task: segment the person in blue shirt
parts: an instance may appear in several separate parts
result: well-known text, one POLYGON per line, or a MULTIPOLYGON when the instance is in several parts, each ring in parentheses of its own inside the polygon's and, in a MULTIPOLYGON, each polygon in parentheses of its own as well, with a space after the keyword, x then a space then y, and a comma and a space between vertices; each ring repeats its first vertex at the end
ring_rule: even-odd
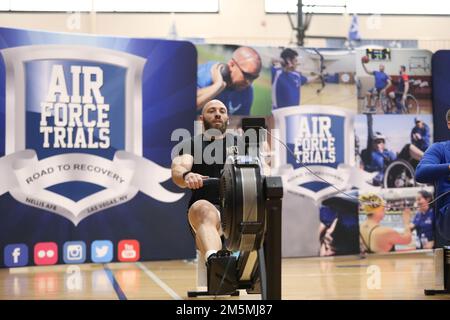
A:
MULTIPOLYGON (((416 198, 416 202, 418 209, 412 223, 411 222, 410 227, 411 231, 416 230, 417 238, 416 244, 416 249, 432 249, 434 245, 434 212, 433 208, 431 208, 429 203, 433 200, 432 194, 425 190, 420 190, 416 198)), ((410 209, 406 207, 405 211, 410 211, 410 209)))
POLYGON ((200 110, 209 100, 216 99, 224 103, 227 108, 229 115, 250 115, 250 111, 253 101, 253 89, 252 84, 259 76, 261 69, 261 59, 257 51, 249 47, 239 47, 234 51, 230 60, 225 64, 214 61, 210 61, 204 64, 198 65, 197 76, 197 109, 200 110))
POLYGON ((391 151, 385 148, 385 136, 378 132, 377 131, 373 137, 373 146, 371 154, 372 158, 370 163, 368 167, 370 172, 379 172, 373 179, 373 184, 378 186, 382 184, 384 178, 384 174, 387 166, 393 161, 396 160, 397 157, 394 152, 391 151))
POLYGON ((393 152, 387 149, 385 145, 386 137, 379 132, 373 132, 373 122, 372 113, 366 114, 367 118, 368 131, 367 148, 361 152, 361 156, 364 166, 364 170, 370 172, 377 172, 377 175, 373 179, 372 183, 376 186, 381 186, 383 182, 384 178, 384 174, 387 167, 391 162, 397 159, 397 155, 393 152))
POLYGON ((312 77, 306 77, 296 70, 299 65, 298 58, 298 53, 294 50, 290 48, 286 48, 281 52, 280 59, 273 59, 271 71, 272 75, 272 108, 273 110, 284 107, 296 106, 300 105, 301 90, 300 89, 301 86, 318 78, 318 74, 312 77))
POLYGON ((415 125, 411 131, 410 138, 411 136, 411 143, 423 152, 427 151, 426 150, 430 145, 430 130, 427 124, 424 123, 421 119, 417 118, 415 118, 415 125))
POLYGON ((375 82, 374 87, 369 90, 366 94, 367 98, 367 106, 372 112, 376 112, 375 106, 372 106, 372 99, 373 95, 383 94, 386 95, 386 89, 391 86, 392 83, 390 78, 384 71, 386 67, 382 64, 379 65, 379 71, 369 71, 365 64, 362 60, 362 65, 365 72, 370 75, 374 76, 375 82))
MULTIPOLYGON (((425 152, 423 157, 417 166, 415 176, 417 181, 421 183, 431 183, 435 185, 436 195, 436 209, 435 214, 436 224, 436 230, 442 238, 450 243, 450 140, 439 142, 433 143, 425 152)), ((450 131, 450 108, 446 115, 448 128, 450 131)))

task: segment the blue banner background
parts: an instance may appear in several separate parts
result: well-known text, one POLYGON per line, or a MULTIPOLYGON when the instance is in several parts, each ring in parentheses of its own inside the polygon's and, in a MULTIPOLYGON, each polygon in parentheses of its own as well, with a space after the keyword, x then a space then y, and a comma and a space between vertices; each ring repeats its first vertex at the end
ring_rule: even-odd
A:
MULTIPOLYGON (((434 141, 437 142, 450 140, 450 132, 447 126, 446 117, 446 113, 450 106, 450 75, 448 71, 450 70, 450 50, 439 50, 432 56, 432 70, 433 92, 433 108, 434 130, 434 141)), ((435 232, 436 238, 436 247, 449 246, 450 242, 440 236, 439 232, 435 232)))
POLYGON ((450 88, 450 76, 448 70, 450 70, 450 50, 439 50, 432 56, 432 70, 433 92, 433 107, 434 129, 434 141, 436 142, 450 140, 450 135, 445 117, 447 111, 450 107, 450 91, 447 89, 450 88))
MULTIPOLYGON (((114 245, 114 261, 117 261, 117 243, 123 239, 137 239, 140 243, 140 260, 165 259, 184 259, 194 257, 195 253, 193 240, 188 228, 186 213, 188 193, 177 203, 162 203, 139 192, 130 202, 94 214, 85 219, 76 227, 68 220, 58 215, 19 203, 7 193, 0 197, 0 249, 11 243, 22 243, 27 244, 31 253, 36 242, 54 241, 58 243, 59 253, 58 263, 63 263, 62 247, 65 241, 81 240, 87 242, 87 262, 91 262, 89 246, 95 240, 111 240, 114 245)), ((85 45, 122 51, 148 59, 142 76, 143 114, 143 156, 168 169, 171 163, 170 152, 175 143, 170 141, 172 131, 177 128, 186 128, 192 132, 193 122, 195 118, 197 54, 194 46, 190 42, 126 38, 74 35, 0 28, 0 49, 28 45, 56 44, 85 45)), ((5 64, 0 55, 0 156, 5 156, 5 64)), ((171 181, 167 181, 162 186, 173 192, 181 192, 171 181)), ((67 184, 58 186, 64 193, 73 191, 74 185, 67 184)), ((113 144, 120 149, 121 142, 113 144)), ((34 265, 31 257, 28 265, 34 265)), ((5 265, 2 258, 0 266, 5 265)))

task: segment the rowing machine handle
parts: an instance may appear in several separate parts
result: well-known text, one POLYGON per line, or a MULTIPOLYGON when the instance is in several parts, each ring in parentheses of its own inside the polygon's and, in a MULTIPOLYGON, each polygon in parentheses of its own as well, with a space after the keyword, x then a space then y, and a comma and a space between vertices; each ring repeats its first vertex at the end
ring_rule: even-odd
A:
POLYGON ((220 183, 220 179, 218 178, 207 178, 203 180, 203 186, 213 185, 218 184, 220 183))

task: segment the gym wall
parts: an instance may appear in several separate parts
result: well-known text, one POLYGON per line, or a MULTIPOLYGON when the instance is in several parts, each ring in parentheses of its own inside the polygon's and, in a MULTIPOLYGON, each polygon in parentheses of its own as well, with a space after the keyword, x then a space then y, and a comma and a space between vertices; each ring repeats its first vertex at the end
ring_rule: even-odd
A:
MULTIPOLYGON (((74 12, 60 13, 0 12, 1 26, 6 27, 32 29, 59 32, 88 33, 106 35, 118 35, 130 37, 165 38, 170 37, 171 30, 175 24, 178 37, 205 39, 209 43, 221 43, 246 44, 266 46, 286 46, 295 42, 295 34, 292 30, 286 14, 265 13, 264 0, 226 0, 220 2, 219 13, 175 13, 81 13, 74 16, 74 12)), ((450 22, 447 16, 387 15, 359 15, 359 22, 360 32, 365 39, 419 40, 418 48, 434 51, 441 49, 450 49, 450 22)), ((312 35, 342 36, 346 38, 351 21, 351 15, 321 15, 317 14, 313 18, 307 34, 312 35)), ((321 39, 306 39, 305 46, 325 47, 326 43, 321 39)))

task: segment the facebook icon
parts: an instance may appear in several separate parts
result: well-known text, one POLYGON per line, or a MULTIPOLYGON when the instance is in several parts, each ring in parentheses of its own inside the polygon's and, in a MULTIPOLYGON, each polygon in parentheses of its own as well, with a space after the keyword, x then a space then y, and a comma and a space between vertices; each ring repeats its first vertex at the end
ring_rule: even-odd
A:
POLYGON ((27 245, 23 244, 10 244, 5 247, 4 252, 4 262, 5 266, 10 267, 19 267, 24 266, 28 264, 28 249, 27 245))

